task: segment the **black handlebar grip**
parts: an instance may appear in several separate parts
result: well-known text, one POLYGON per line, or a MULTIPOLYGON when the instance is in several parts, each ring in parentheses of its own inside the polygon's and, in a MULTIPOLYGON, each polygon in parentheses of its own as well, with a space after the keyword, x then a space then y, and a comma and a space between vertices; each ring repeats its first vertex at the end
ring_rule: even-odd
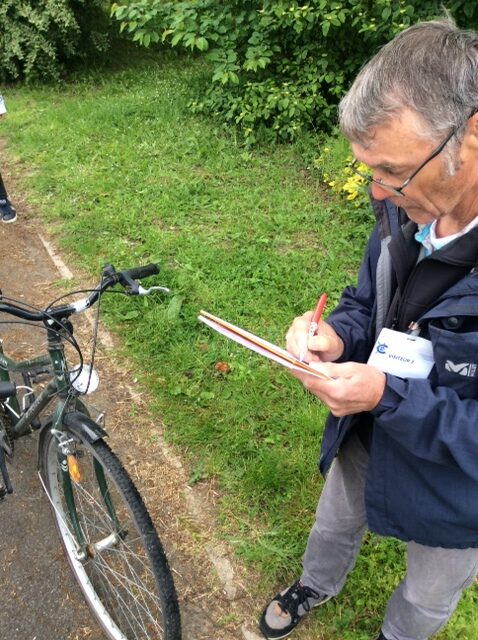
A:
POLYGON ((134 280, 148 277, 149 276, 154 275, 159 273, 159 266, 155 264, 150 264, 138 267, 137 267, 124 271, 125 276, 129 276, 130 278, 134 280))

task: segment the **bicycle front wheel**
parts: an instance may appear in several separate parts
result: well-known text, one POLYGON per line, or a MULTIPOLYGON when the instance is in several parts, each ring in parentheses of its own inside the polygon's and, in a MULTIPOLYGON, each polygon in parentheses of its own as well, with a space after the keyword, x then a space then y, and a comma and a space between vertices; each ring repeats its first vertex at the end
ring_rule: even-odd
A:
POLYGON ((88 603, 106 634, 111 640, 179 640, 181 636, 178 602, 168 562, 149 515, 137 490, 119 461, 104 441, 89 442, 82 436, 65 426, 62 433, 47 431, 43 438, 41 456, 42 474, 52 507, 57 528, 71 567, 88 603))

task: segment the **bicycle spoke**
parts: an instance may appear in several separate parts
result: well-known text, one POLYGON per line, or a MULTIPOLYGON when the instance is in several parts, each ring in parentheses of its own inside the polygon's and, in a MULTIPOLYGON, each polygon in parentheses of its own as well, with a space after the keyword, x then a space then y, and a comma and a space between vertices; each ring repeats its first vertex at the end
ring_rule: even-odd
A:
MULTIPOLYGON (((124 604, 124 608, 127 610, 129 615, 125 615, 125 620, 131 621, 131 616, 135 618, 139 626, 143 625, 142 618, 146 615, 151 625, 162 632, 162 627, 155 618, 152 617, 150 609, 144 599, 144 594, 140 593, 143 601, 142 605, 133 594, 125 588, 122 593, 117 589, 112 595, 116 596, 117 601, 124 604), (125 592, 132 596, 130 601, 126 601, 125 597, 121 594, 125 592), (132 606, 132 604, 138 613, 135 617, 132 606)), ((112 567, 106 563, 102 565, 95 563, 95 569, 99 569, 101 565, 108 573, 116 578, 118 584, 124 587, 127 580, 125 580, 123 575, 114 571, 112 567)), ((145 592, 149 594, 148 590, 144 590, 145 592)), ((134 586, 138 587, 139 585, 135 584, 134 586)), ((128 581, 132 584, 132 581, 128 581)))

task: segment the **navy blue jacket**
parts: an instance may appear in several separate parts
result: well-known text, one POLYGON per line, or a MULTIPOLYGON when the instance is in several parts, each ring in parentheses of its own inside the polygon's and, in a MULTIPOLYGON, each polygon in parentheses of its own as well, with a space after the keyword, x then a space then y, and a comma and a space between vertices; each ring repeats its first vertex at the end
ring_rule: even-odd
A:
MULTIPOLYGON (((452 548, 478 547, 478 272, 472 268, 467 274, 444 292, 418 320, 424 329, 424 335, 432 341, 435 365, 428 379, 402 379, 388 374, 384 395, 375 409, 369 413, 339 418, 329 415, 324 431, 319 466, 322 473, 326 473, 342 442, 353 429, 360 430, 367 423, 373 422, 365 497, 369 529, 379 534, 425 545, 452 548)), ((378 206, 379 219, 369 240, 356 287, 346 288, 336 309, 330 314, 328 321, 344 341, 345 350, 339 361, 366 362, 375 341, 376 333, 375 320, 377 304, 377 262, 383 247, 381 232, 384 222, 383 217, 396 215, 388 202, 378 206)), ((393 287, 397 286, 396 270, 392 270, 393 287)), ((392 236, 399 232, 396 224, 392 236)))

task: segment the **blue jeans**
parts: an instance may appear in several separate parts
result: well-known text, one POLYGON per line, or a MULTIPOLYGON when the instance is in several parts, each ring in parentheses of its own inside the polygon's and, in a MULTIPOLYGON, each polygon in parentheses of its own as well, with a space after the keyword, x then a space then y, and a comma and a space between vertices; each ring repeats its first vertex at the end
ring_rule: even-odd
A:
MULTIPOLYGON (((317 507, 316 520, 311 530, 303 561, 302 583, 324 594, 334 595, 338 594, 355 562, 367 524, 364 497, 365 480, 369 457, 356 435, 352 436, 340 451, 329 472, 317 507)), ((425 640, 434 634, 446 623, 453 612, 464 589, 472 584, 478 572, 478 549, 448 549, 423 546, 410 541, 407 545, 407 572, 389 600, 381 630, 388 640, 425 640)))

